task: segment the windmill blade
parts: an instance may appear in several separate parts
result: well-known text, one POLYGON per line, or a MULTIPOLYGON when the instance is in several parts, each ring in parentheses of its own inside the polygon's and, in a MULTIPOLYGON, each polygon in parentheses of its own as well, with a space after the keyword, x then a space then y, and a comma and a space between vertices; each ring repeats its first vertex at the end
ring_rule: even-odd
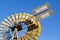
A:
POLYGON ((23 22, 25 18, 25 15, 21 13, 20 15, 19 13, 19 20, 18 18, 19 22, 23 22))
POLYGON ((27 33, 30 38, 33 39, 35 38, 33 36, 35 35, 31 33, 27 33))
POLYGON ((8 23, 4 22, 2 22, 2 25, 6 25, 4 26, 9 27, 10 25, 8 23))
POLYGON ((1 24, 0 23, 0 27, 7 27, 5 26, 1 24))
POLYGON ((47 3, 43 5, 42 6, 37 8, 33 10, 34 15, 44 12, 46 10, 48 10, 50 5, 48 4, 50 3, 47 3))
POLYGON ((16 20, 15 15, 12 15, 11 18, 14 24, 15 26, 16 24, 16 20))
POLYGON ((21 40, 21 38, 16 39, 19 40, 21 40))
POLYGON ((10 23, 13 24, 15 23, 13 22, 11 17, 9 17, 7 18, 10 23))
POLYGON ((28 34, 33 40, 35 36, 38 36, 36 34, 38 33, 36 32, 30 31, 32 32, 28 32, 25 34, 28 34))
POLYGON ((18 14, 14 14, 16 15, 12 15, 11 18, 12 20, 14 25, 16 26, 18 22, 18 14))
POLYGON ((7 28, 5 25, 0 24, 0 31, 5 31, 7 28))
POLYGON ((26 34, 25 37, 29 40, 31 40, 30 36, 26 34))
POLYGON ((22 13, 20 13, 19 16, 19 22, 21 22, 22 17, 22 13))
POLYGON ((8 23, 10 26, 11 24, 8 19, 3 20, 8 23))
POLYGON ((26 15, 26 19, 28 19, 30 17, 26 15))
POLYGON ((23 36, 22 39, 23 40, 24 40, 23 36))
POLYGON ((38 21, 42 19, 44 19, 48 17, 53 14, 53 10, 51 10, 53 9, 49 10, 41 14, 36 15, 36 17, 38 21))
POLYGON ((30 40, 34 40, 34 39, 33 35, 26 34, 27 39, 30 40))
POLYGON ((17 23, 18 25, 18 19, 19 21, 18 17, 19 18, 18 14, 15 14, 16 25, 17 23))
POLYGON ((8 28, 7 27, 1 24, 0 25, 0 31, 4 31, 8 28))
POLYGON ((25 19, 26 15, 25 13, 24 13, 22 18, 25 19))
POLYGON ((3 30, 4 31, 3 29, 5 28, 0 28, 0 32, 1 31, 3 30))
POLYGON ((22 37, 25 39, 23 40, 29 40, 25 37, 27 36, 22 37))
POLYGON ((26 18, 25 19, 26 15, 22 14, 21 17, 20 21, 21 19, 22 23, 26 18))
POLYGON ((24 35, 29 39, 30 39, 30 36, 28 34, 24 35))
POLYGON ((6 23, 7 22, 2 22, 0 26, 6 28, 11 27, 10 24, 6 23))
POLYGON ((38 37, 35 37, 34 40, 38 40, 38 37))

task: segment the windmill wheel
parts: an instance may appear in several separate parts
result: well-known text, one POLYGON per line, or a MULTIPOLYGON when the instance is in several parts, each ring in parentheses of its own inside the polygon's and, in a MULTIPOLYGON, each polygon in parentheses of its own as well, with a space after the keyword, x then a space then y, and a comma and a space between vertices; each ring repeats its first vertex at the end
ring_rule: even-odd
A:
POLYGON ((29 14, 25 14, 24 12, 24 14, 20 13, 21 14, 16 14, 9 17, 4 20, 5 21, 1 23, 0 26, 0 40, 38 40, 38 38, 40 34, 41 29, 39 21, 38 22, 35 16, 29 14))

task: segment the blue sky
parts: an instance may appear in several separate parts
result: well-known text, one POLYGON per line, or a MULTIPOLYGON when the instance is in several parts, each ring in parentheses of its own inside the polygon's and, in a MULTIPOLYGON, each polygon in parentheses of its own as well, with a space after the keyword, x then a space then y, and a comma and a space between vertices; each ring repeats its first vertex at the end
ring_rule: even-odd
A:
POLYGON ((17 13, 24 12, 33 14, 32 11, 33 9, 43 4, 48 2, 49 4, 50 2, 51 7, 54 11, 54 15, 51 16, 45 19, 40 21, 41 25, 42 30, 41 28, 41 34, 38 40, 60 40, 60 0, 0 0, 0 23, 6 18, 11 15, 17 13))

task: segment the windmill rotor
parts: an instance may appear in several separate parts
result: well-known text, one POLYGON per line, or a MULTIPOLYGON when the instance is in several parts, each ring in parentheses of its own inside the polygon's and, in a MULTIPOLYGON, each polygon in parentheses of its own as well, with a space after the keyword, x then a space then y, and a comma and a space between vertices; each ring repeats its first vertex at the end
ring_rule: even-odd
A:
POLYGON ((33 10, 33 14, 35 15, 32 15, 28 13, 21 13, 15 14, 10 16, 5 19, 4 20, 0 25, 0 38, 1 36, 0 40, 34 40, 38 40, 39 35, 40 37, 41 29, 40 20, 44 19, 48 17, 53 14, 53 10, 51 8, 50 10, 50 5, 51 4, 47 3, 43 5, 42 6, 37 8, 33 10), (3 39, 3 38, 4 38, 5 39, 3 39))
POLYGON ((5 29, 6 31, 5 32, 6 32, 6 34, 4 34, 4 36, 7 35, 7 37, 5 37, 6 40, 17 40, 17 39, 20 40, 21 39, 21 40, 31 40, 31 39, 34 40, 35 39, 35 36, 39 37, 39 35, 40 33, 39 30, 40 30, 40 26, 37 25, 41 23, 38 23, 38 21, 36 19, 33 15, 30 15, 30 14, 16 14, 9 17, 7 19, 4 20, 4 22, 1 23, 1 25, 0 25, 1 27, 4 26, 4 29, 3 28, 1 30, 3 29, 4 30, 5 29), (21 30, 22 33, 21 35, 18 35, 21 30), (7 35, 7 33, 11 32, 11 34, 9 34, 9 36, 7 35), (23 34, 23 36, 21 36, 23 34), (32 37, 32 35, 34 36, 32 37), (11 38, 9 36, 11 36, 11 38), (18 16, 18 15, 20 15, 18 16), (3 25, 1 26, 1 25, 3 25), (24 26, 26 26, 24 27, 24 26), (34 34, 34 33, 36 33, 34 34), (13 34, 11 35, 11 34, 13 34), (9 28, 9 29, 8 28, 9 28), (8 32, 7 32, 8 31, 8 32), (37 34, 38 34, 38 35, 37 34), (7 38, 8 37, 8 38, 7 38))

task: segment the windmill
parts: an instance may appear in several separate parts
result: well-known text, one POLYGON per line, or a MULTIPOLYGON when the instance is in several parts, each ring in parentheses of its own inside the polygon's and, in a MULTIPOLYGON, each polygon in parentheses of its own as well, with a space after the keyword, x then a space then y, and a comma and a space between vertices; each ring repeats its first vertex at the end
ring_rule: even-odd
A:
POLYGON ((49 4, 47 3, 33 10, 34 15, 28 14, 30 13, 21 13, 13 15, 12 15, 5 19, 0 25, 0 40, 38 40, 39 35, 40 37, 41 29, 40 22, 39 21, 43 19, 48 17, 49 16, 53 14, 53 10, 51 9, 50 8, 49 4))

